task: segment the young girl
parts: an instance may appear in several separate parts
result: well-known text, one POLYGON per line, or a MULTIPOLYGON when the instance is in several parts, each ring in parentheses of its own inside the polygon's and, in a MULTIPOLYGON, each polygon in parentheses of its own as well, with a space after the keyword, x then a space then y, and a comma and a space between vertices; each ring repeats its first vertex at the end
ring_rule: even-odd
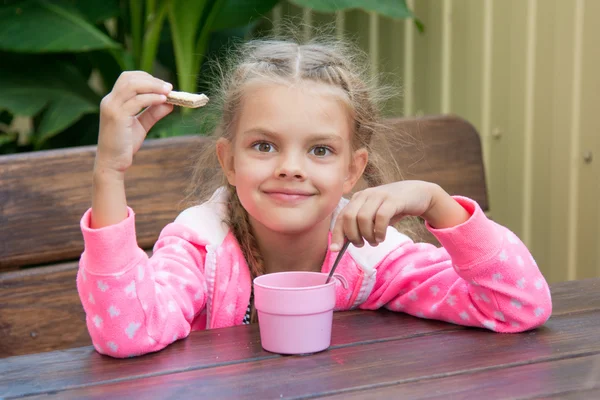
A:
POLYGON ((385 138, 372 93, 356 67, 356 61, 334 45, 320 44, 301 45, 282 41, 261 41, 244 44, 240 59, 223 80, 222 119, 214 135, 215 143, 198 161, 193 195, 209 191, 209 200, 185 210, 162 231, 150 258, 136 244, 134 212, 126 204, 124 176, 149 129, 172 110, 165 97, 173 86, 142 72, 124 72, 101 104, 99 140, 93 178, 93 202, 81 221, 85 245, 77 280, 78 290, 87 315, 88 329, 97 352, 115 357, 129 357, 159 350, 195 330, 233 326, 257 320, 252 303, 252 279, 258 275, 281 271, 300 270, 328 272, 345 238, 352 243, 337 269, 337 310, 386 308, 425 318, 490 329, 497 332, 519 332, 542 325, 552 313, 548 286, 527 249, 512 232, 488 219, 474 200, 450 195, 432 182, 404 181, 384 184, 387 165, 370 145, 385 138), (405 216, 420 216, 444 247, 415 243, 390 225, 405 216), (362 176, 371 187, 345 199, 362 176), (211 179, 217 166, 223 173, 211 179))

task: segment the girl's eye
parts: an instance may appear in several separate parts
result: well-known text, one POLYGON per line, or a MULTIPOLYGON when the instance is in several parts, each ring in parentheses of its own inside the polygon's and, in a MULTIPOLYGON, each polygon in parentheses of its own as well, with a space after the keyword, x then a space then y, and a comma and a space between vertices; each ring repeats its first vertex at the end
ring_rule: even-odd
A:
POLYGON ((260 152, 266 152, 264 153, 272 152, 273 150, 273 146, 270 144, 266 142, 261 142, 253 145, 253 148, 259 151, 260 152))
POLYGON ((324 157, 330 154, 332 152, 331 151, 328 147, 324 146, 315 146, 311 151, 311 153, 318 157, 324 157))

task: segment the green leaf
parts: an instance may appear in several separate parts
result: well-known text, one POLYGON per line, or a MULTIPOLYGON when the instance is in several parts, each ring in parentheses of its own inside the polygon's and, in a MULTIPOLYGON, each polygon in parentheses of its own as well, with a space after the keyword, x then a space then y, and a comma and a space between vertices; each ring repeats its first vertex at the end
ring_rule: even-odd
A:
POLYGON ((36 141, 36 147, 38 147, 47 140, 74 123, 83 115, 87 113, 96 112, 98 109, 97 105, 84 102, 78 97, 70 93, 64 93, 60 96, 54 96, 54 98, 50 103, 48 108, 43 112, 41 121, 39 126, 35 133, 36 141))
POLYGON ((247 25, 251 22, 264 16, 280 1, 278 0, 226 0, 224 5, 216 17, 210 29, 214 31, 229 28, 233 28, 247 25))
POLYGON ((89 22, 96 23, 102 22, 108 19, 119 16, 120 12, 120 9, 118 0, 105 0, 101 1, 79 0, 60 0, 60 2, 56 1, 53 2, 58 4, 64 8, 76 10, 84 16, 89 22))
POLYGON ((173 48, 176 60, 176 65, 178 77, 179 89, 185 91, 193 91, 190 87, 195 77, 195 71, 193 71, 194 58, 197 56, 194 53, 200 22, 208 2, 207 0, 199 0, 195 1, 187 0, 172 0, 169 5, 168 15, 173 43, 173 48))
MULTIPOLYGON (((32 93, 27 86, 20 88, 14 87, 0 94, 0 110, 9 110, 10 112, 24 116, 33 116, 40 112, 48 102, 48 95, 40 96, 32 96, 32 93)), ((0 88, 2 88, 2 77, 0 77, 0 88)))
POLYGON ((73 65, 59 61, 51 56, 27 56, 4 53, 0 53, 3 62, 0 66, 0 110, 4 109, 15 115, 35 116, 43 110, 39 124, 34 135, 38 143, 42 143, 73 123, 86 113, 97 112, 100 99, 89 87, 83 77, 73 65))
POLYGON ((35 53, 64 52, 79 52, 101 49, 120 48, 119 44, 115 42, 99 30, 78 13, 52 2, 40 0, 32 0, 0 8, 0 50, 35 53))
POLYGON ((84 115, 77 121, 74 124, 42 143, 38 143, 35 150, 39 150, 61 148, 66 148, 76 146, 92 145, 97 144, 99 125, 99 116, 97 112, 84 115))
POLYGON ((19 150, 18 141, 18 134, 15 132, 0 132, 0 154, 9 154, 17 152, 19 150))
MULTIPOLYGON (((198 37, 194 51, 196 56, 192 65, 192 70, 196 78, 191 87, 195 91, 197 87, 197 77, 200 71, 203 62, 208 51, 211 34, 211 27, 227 0, 213 0, 208 8, 207 6, 206 8, 201 21, 200 33, 198 37)), ((185 108, 184 113, 189 111, 185 108)))
POLYGON ((143 34, 143 5, 140 0, 129 0, 129 13, 131 21, 130 27, 131 45, 132 51, 137 68, 139 68, 141 58, 143 34))
POLYGON ((413 18, 414 16, 412 12, 408 7, 405 0, 289 0, 293 3, 299 6, 308 8, 320 12, 332 12, 353 9, 361 9, 365 11, 373 11, 379 14, 390 17, 399 19, 406 18, 413 18))
POLYGON ((0 111, 0 126, 5 125, 7 126, 10 125, 13 119, 13 115, 10 113, 6 111, 0 111))
POLYGON ((423 22, 419 19, 418 18, 414 18, 414 23, 417 29, 420 33, 424 33, 425 31, 425 26, 423 22))
POLYGON ((168 3, 164 2, 159 7, 157 11, 153 12, 151 20, 147 22, 144 37, 141 55, 140 69, 153 74, 153 68, 157 55, 158 50, 160 43, 161 33, 167 13, 168 7, 168 3))
POLYGON ((18 137, 16 133, 5 133, 1 132, 0 135, 0 147, 16 142, 18 137))
POLYGON ((93 52, 83 53, 88 57, 89 62, 102 78, 103 88, 103 93, 107 93, 114 85, 119 76, 123 70, 116 58, 108 52, 104 51, 97 51, 93 52))
POLYGON ((167 116, 156 123, 151 129, 147 137, 150 138, 162 138, 175 136, 192 135, 206 135, 212 132, 217 125, 219 116, 215 108, 208 108, 192 109, 187 113, 182 113, 177 110, 167 116))

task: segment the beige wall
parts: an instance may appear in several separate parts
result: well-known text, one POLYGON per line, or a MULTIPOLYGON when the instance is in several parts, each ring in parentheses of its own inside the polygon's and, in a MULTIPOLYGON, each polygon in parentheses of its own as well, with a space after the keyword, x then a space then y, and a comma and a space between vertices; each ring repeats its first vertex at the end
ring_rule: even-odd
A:
POLYGON ((490 207, 493 218, 514 231, 526 242, 548 280, 554 282, 600 275, 600 72, 600 0, 412 0, 412 7, 426 25, 426 34, 416 32, 411 22, 395 21, 356 11, 332 16, 322 15, 285 4, 273 13, 276 26, 279 16, 295 15, 316 26, 325 22, 337 22, 338 30, 355 37, 363 48, 369 52, 374 68, 384 73, 403 88, 403 97, 390 103, 387 112, 396 115, 452 113, 465 118, 475 125, 482 136, 490 196, 490 207))

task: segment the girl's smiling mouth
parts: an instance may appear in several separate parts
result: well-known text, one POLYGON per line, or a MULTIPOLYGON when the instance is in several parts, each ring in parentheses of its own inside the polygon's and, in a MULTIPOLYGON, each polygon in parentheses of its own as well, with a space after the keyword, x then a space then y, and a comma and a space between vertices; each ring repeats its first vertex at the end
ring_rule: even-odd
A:
POLYGON ((263 191, 269 198, 279 203, 293 204, 301 202, 310 198, 316 194, 311 192, 306 191, 289 189, 273 189, 263 191))

